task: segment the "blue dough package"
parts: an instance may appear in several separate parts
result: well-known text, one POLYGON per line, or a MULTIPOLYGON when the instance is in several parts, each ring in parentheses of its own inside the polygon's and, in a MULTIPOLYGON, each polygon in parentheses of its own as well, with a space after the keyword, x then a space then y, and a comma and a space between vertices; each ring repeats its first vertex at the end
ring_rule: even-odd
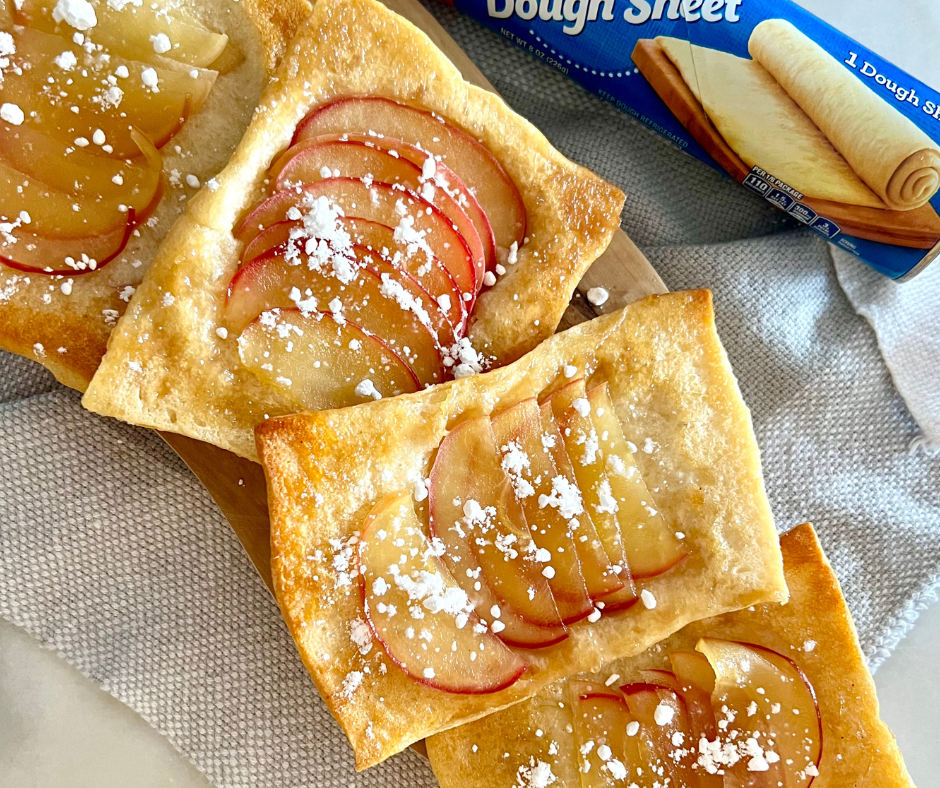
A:
POLYGON ((584 86, 701 161, 722 172, 889 277, 901 280, 915 276, 940 252, 940 94, 788 0, 453 0, 456 7, 584 86))

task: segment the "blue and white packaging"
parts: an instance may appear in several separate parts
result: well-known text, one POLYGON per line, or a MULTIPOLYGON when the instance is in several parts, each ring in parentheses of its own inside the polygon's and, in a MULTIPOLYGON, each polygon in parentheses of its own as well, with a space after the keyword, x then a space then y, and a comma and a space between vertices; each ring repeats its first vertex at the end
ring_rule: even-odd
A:
POLYGON ((925 268, 940 251, 940 94, 789 0, 452 0, 457 9, 481 22, 666 138, 679 148, 741 183, 829 240, 893 279, 906 280, 925 268))

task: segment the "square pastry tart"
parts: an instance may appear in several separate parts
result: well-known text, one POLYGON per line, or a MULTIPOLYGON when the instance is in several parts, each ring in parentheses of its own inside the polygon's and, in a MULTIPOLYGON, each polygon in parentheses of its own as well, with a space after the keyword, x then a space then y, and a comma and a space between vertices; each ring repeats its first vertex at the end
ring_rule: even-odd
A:
POLYGON ((268 482, 272 532, 272 567, 276 597, 306 666, 354 749, 359 769, 376 764, 413 742, 526 699, 560 678, 642 651, 692 621, 756 603, 786 600, 779 547, 765 494, 751 422, 715 330, 710 292, 699 291, 649 297, 620 311, 554 336, 509 366, 414 393, 350 408, 271 419, 257 429, 258 448, 268 482))
POLYGON ((253 428, 264 419, 297 411, 339 407, 407 392, 514 360, 553 333, 583 272, 606 248, 619 224, 623 192, 561 156, 533 126, 510 110, 499 97, 469 84, 423 33, 379 3, 368 0, 320 0, 298 34, 228 167, 192 201, 168 238, 111 339, 106 356, 83 401, 89 409, 137 424, 183 433, 256 460, 253 428))
POLYGON ((615 661, 598 673, 581 675, 559 682, 528 701, 468 725, 428 738, 426 747, 441 788, 614 788, 619 787, 724 788, 749 785, 758 788, 914 788, 893 736, 880 719, 875 689, 836 577, 810 525, 804 523, 781 537, 781 546, 790 598, 788 605, 761 605, 694 623, 639 656, 615 661))
POLYGON ((142 279, 154 252, 201 183, 208 181, 226 164, 247 126, 268 77, 297 25, 311 10, 306 0, 285 0, 276 4, 256 0, 234 3, 229 0, 174 0, 157 4, 103 0, 15 0, 0 9, 0 319, 0 346, 41 362, 65 384, 84 390, 105 352, 108 335, 142 279))

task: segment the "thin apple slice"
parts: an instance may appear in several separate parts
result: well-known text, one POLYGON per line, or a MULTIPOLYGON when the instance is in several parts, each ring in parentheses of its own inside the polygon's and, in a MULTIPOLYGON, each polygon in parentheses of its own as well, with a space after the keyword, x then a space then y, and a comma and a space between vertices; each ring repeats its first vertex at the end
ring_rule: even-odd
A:
MULTIPOLYGON (((712 703, 712 695, 715 684, 715 675, 708 661, 703 654, 693 651, 671 651, 669 656, 677 686, 671 684, 666 686, 678 692, 687 707, 692 733, 693 743, 700 743, 703 739, 709 742, 716 741, 718 734, 717 722, 712 703)), ((697 774, 701 788, 723 788, 724 781, 722 775, 707 771, 702 764, 697 764, 697 774)))
POLYGON ((307 311, 328 311, 327 304, 343 292, 345 286, 337 278, 315 268, 311 269, 302 259, 298 261, 288 261, 280 250, 272 249, 255 258, 239 269, 231 281, 227 290, 225 310, 225 326, 230 333, 238 334, 261 313, 276 308, 286 309, 297 306, 298 301, 308 305, 307 311))
MULTIPOLYGON (((133 3, 113 4, 96 0, 90 0, 97 18, 97 24, 85 33, 86 38, 103 47, 108 51, 126 58, 151 63, 160 63, 163 57, 192 66, 207 68, 219 59, 229 43, 228 35, 211 31, 196 21, 183 17, 179 10, 164 4, 133 3), (166 36, 171 49, 158 53, 153 39, 161 34, 166 36)), ((65 22, 56 23, 52 13, 58 0, 18 0, 14 5, 15 23, 71 38, 75 30, 65 22)))
POLYGON ((610 601, 618 607, 627 606, 635 602, 637 598, 617 514, 617 503, 613 497, 599 448, 599 439, 590 418, 583 379, 577 379, 555 389, 543 404, 551 409, 587 508, 595 522, 597 530, 607 555, 627 585, 610 601))
POLYGON ((672 671, 660 669, 643 669, 638 672, 645 683, 671 690, 677 693, 681 691, 681 683, 672 671))
POLYGON ((823 746, 820 713, 813 688, 803 673, 793 661, 777 652, 758 645, 708 638, 702 638, 696 647, 708 660, 717 677, 711 701, 721 728, 721 739, 743 743, 753 739, 754 745, 741 752, 741 761, 726 768, 738 785, 784 785, 795 788, 808 788, 817 774, 823 746))
POLYGON ((434 334, 408 306, 420 309, 418 305, 393 297, 384 285, 379 273, 356 261, 357 271, 346 281, 341 281, 330 266, 316 265, 308 258, 289 260, 281 253, 273 249, 241 268, 230 283, 226 300, 226 327, 235 334, 239 333, 261 313, 277 308, 297 307, 302 311, 329 311, 341 314, 367 332, 381 338, 412 368, 422 385, 443 382, 447 376, 434 334))
POLYGON ((647 578, 664 573, 688 557, 688 551, 663 518, 634 460, 608 392, 607 383, 593 388, 586 396, 590 409, 590 418, 600 442, 600 451, 612 495, 616 505, 616 515, 622 535, 627 560, 634 579, 647 578))
MULTIPOLYGON (((491 225, 477 199, 464 183, 441 159, 415 146, 391 137, 380 137, 373 134, 359 134, 345 132, 341 134, 330 134, 311 138, 297 144, 295 148, 324 142, 351 141, 369 145, 377 149, 386 151, 397 158, 402 158, 417 166, 422 172, 423 181, 447 192, 467 214, 472 222, 483 245, 486 265, 486 270, 493 270, 498 262, 495 239, 491 225)), ((271 171, 277 172, 276 164, 271 171)))
POLYGON ((548 501, 563 496, 567 480, 558 473, 551 456, 543 445, 540 413, 537 401, 533 398, 521 401, 492 418, 492 426, 503 469, 508 475, 517 498, 521 504, 534 541, 539 550, 538 556, 546 571, 550 568, 549 584, 559 613, 564 623, 569 624, 588 616, 594 609, 583 578, 573 537, 576 533, 569 524, 575 517, 574 513, 562 512, 559 507, 549 506, 548 501))
MULTIPOLYGON (((704 738, 714 740, 717 733, 717 724, 711 702, 715 684, 715 675, 706 657, 699 652, 679 650, 670 652, 669 656, 674 674, 680 685, 680 693, 686 702, 696 739, 704 738)), ((708 783, 716 788, 721 788, 717 783, 708 783)))
MULTIPOLYGON (((609 612, 627 607, 630 603, 621 603, 620 598, 625 594, 635 600, 635 595, 628 571, 610 561, 595 519, 584 505, 584 498, 582 492, 582 510, 577 516, 578 527, 573 537, 589 595, 609 612)), ((569 485, 581 491, 561 433, 553 416, 550 403, 544 403, 540 407, 543 441, 560 475, 568 481, 569 485)))
POLYGON ((301 241, 306 237, 301 221, 281 220, 265 228, 251 239, 244 247, 240 257, 242 265, 246 265, 269 252, 274 251, 283 252, 292 241, 296 243, 301 241))
POLYGON ((411 368, 382 340, 366 332, 350 321, 320 312, 301 313, 297 308, 263 313, 245 328, 238 340, 239 354, 243 364, 262 381, 277 390, 294 405, 302 409, 317 410, 345 407, 373 399, 418 391, 420 383, 411 368))
POLYGON ((490 422, 485 416, 463 421, 446 436, 439 447, 430 478, 431 531, 445 546, 444 559, 457 581, 474 601, 478 614, 485 620, 499 619, 505 627, 497 626, 500 637, 516 638, 502 614, 504 610, 529 624, 556 633, 545 638, 555 639, 564 626, 558 614, 548 582, 536 557, 537 548, 529 535, 524 515, 516 500, 509 479, 501 467, 490 422), (492 594, 483 592, 484 585, 492 594))
POLYGON ((700 768, 697 763, 698 742, 693 740, 693 731, 685 703, 677 692, 659 685, 639 682, 622 686, 622 690, 631 714, 638 725, 637 736, 641 749, 651 766, 651 770, 665 778, 665 784, 689 788, 699 788, 698 773, 700 768))
POLYGON ((162 158, 159 152, 142 133, 132 130, 131 135, 145 158, 132 161, 123 161, 97 154, 89 148, 79 148, 49 136, 28 125, 13 126, 0 121, 0 161, 45 185, 70 194, 83 206, 92 206, 91 210, 117 210, 119 204, 134 209, 139 221, 145 221, 152 213, 161 198, 163 189, 162 158))
POLYGON ((378 253, 416 279, 441 308, 457 335, 462 336, 466 331, 469 313, 474 303, 473 298, 466 298, 454 277, 444 264, 435 256, 429 261, 424 253, 403 241, 396 240, 394 230, 389 226, 365 219, 353 217, 343 217, 339 220, 349 233, 354 243, 364 246, 378 253))
POLYGON ((383 295, 396 301, 402 308, 412 312, 419 317, 420 321, 434 336, 440 348, 448 348, 458 341, 457 333, 450 324, 444 311, 416 279, 380 255, 360 247, 355 250, 365 265, 381 279, 383 295))
POLYGON ((342 222, 342 208, 325 195, 309 196, 303 202, 304 216, 298 206, 286 209, 292 220, 302 223, 287 230, 288 240, 280 245, 281 253, 289 263, 299 264, 305 255, 310 266, 331 268, 342 279, 350 277, 353 269, 364 266, 374 270, 381 281, 383 293, 398 302, 403 308, 413 312, 434 335, 441 348, 449 348, 457 341, 458 335, 441 306, 420 284, 415 278, 377 253, 353 242, 347 228, 342 222))
POLYGON ((132 209, 127 215, 124 225, 104 234, 81 238, 70 238, 66 239, 45 237, 23 230, 23 226, 16 223, 0 222, 0 263, 17 270, 54 276, 73 276, 90 273, 99 270, 116 258, 125 248, 136 226, 135 214, 132 209))
POLYGON ((633 720, 623 696, 598 683, 569 679, 567 683, 577 749, 581 756, 581 788, 618 788, 635 785, 645 788, 653 788, 654 778, 640 750, 637 737, 628 735, 628 728, 633 720))
POLYGON ((502 166, 488 149, 470 135, 443 119, 423 109, 380 97, 357 97, 336 100, 313 111, 301 122, 295 134, 294 143, 328 134, 358 133, 389 137, 420 148, 440 158, 466 185, 480 203, 492 227, 497 246, 507 251, 515 244, 521 248, 525 239, 526 221, 524 204, 517 188, 502 166))
POLYGON ((132 158, 140 153, 131 136, 131 128, 137 127, 160 148, 179 130, 186 119, 202 105, 214 84, 216 72, 181 67, 171 61, 165 66, 157 66, 113 56, 90 54, 73 42, 29 28, 15 28, 13 34, 16 53, 10 56, 12 67, 4 72, 3 101, 19 105, 26 112, 25 123, 69 144, 89 146, 100 138, 102 151, 117 158, 132 158), (65 69, 56 64, 67 54, 74 58, 75 65, 65 69), (144 83, 144 73, 157 79, 153 90, 144 83), (119 77, 125 70, 128 77, 119 77))
POLYGON ((359 573, 366 619, 372 632, 392 661, 406 674, 420 684, 451 693, 482 694, 497 692, 515 683, 526 669, 526 662, 480 625, 467 594, 457 585, 428 541, 416 515, 410 493, 401 491, 381 499, 371 511, 364 524, 358 544, 359 573))
POLYGON ((424 177, 421 167, 395 152, 387 150, 370 141, 336 140, 323 141, 316 139, 301 143, 285 152, 272 167, 276 190, 287 190, 293 185, 315 182, 329 178, 346 177, 360 179, 367 183, 378 181, 399 186, 422 197, 440 210, 466 242, 475 265, 477 285, 481 286, 486 267, 485 250, 479 234, 468 214, 448 192, 436 186, 432 180, 424 177))
POLYGON ((419 197, 404 192, 389 184, 376 182, 367 187, 360 179, 334 178, 275 193, 252 210, 235 231, 236 238, 246 244, 265 228, 286 219, 300 219, 316 205, 319 197, 326 197, 331 208, 343 216, 360 218, 393 227, 396 235, 405 243, 412 244, 423 253, 428 265, 436 256, 452 274, 462 293, 476 294, 475 267, 467 244, 440 211, 419 197))
MULTIPOLYGON (((467 322, 467 309, 458 287, 452 276, 436 257, 429 263, 423 258, 419 260, 413 255, 407 255, 407 245, 396 242, 392 228, 371 221, 349 217, 338 217, 337 221, 348 233, 353 244, 362 246, 381 255, 416 279, 421 286, 435 301, 444 313, 448 322, 458 336, 462 336, 467 322)), ((243 265, 273 249, 285 250, 289 243, 302 244, 307 237, 301 221, 284 220, 269 226, 253 238, 244 248, 241 258, 243 265)))
POLYGON ((711 696, 714 690, 716 677, 708 660, 701 652, 682 650, 670 651, 670 660, 675 676, 683 683, 697 688, 711 696))
POLYGON ((146 219, 158 205, 163 191, 162 164, 160 154, 140 132, 132 129, 132 137, 144 156, 146 167, 133 167, 99 156, 48 158, 55 149, 54 141, 27 128, 13 129, 0 123, 0 198, 11 214, 0 224, 0 261, 15 269, 58 275, 75 275, 99 270, 123 251, 137 223, 146 219), (101 172, 108 174, 115 165, 128 174, 129 183, 111 184, 113 191, 104 195, 94 193, 95 188, 107 188, 96 180, 101 172), (28 175, 10 166, 10 161, 34 168, 34 172, 28 175), (74 194, 64 191, 73 177, 74 194), (24 142, 22 149, 15 144, 17 139, 24 142), (94 175, 82 176, 85 168, 94 175))
POLYGON ((542 418, 542 428, 556 466, 564 476, 573 482, 581 492, 583 511, 578 518, 584 532, 575 540, 581 560, 581 569, 588 585, 588 590, 593 600, 600 600, 599 605, 608 612, 627 609, 636 603, 637 597, 632 578, 624 560, 615 554, 613 559, 608 544, 616 545, 617 532, 612 534, 609 521, 602 512, 591 512, 592 499, 585 494, 585 488, 568 453, 565 443, 565 437, 559 428, 553 413, 551 401, 545 401, 540 407, 542 418))
MULTIPOLYGON (((717 734, 717 725, 711 702, 711 692, 678 676, 675 672, 657 669, 639 671, 644 682, 672 691, 683 701, 688 720, 690 735, 684 738, 682 746, 687 749, 698 750, 700 740, 714 741, 717 734)), ((691 767, 696 773, 696 777, 701 788, 723 788, 722 776, 715 774, 709 774, 700 764, 692 763, 691 767)), ((691 654, 702 659, 708 672, 712 673, 712 685, 715 678, 706 659, 698 652, 681 652, 677 660, 683 667, 692 668, 697 675, 701 670, 700 666, 692 666, 689 659, 685 656, 691 654)), ((676 652, 670 652, 670 658, 676 657, 676 652)))
POLYGON ((118 210, 117 205, 103 206, 98 210, 94 204, 84 205, 73 195, 45 185, 0 161, 0 203, 3 207, 3 220, 8 223, 16 223, 19 219, 25 225, 28 232, 47 237, 63 239, 85 238, 111 233, 127 224, 127 214, 118 210))

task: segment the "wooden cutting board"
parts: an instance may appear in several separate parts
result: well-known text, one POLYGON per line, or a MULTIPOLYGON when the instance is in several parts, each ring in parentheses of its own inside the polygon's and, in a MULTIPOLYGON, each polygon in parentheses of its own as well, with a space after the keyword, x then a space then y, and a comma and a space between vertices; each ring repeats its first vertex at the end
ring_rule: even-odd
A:
MULTIPOLYGON (((699 101, 692 92, 676 67, 654 39, 642 39, 636 44, 632 59, 643 75, 679 121, 699 144, 740 184, 752 171, 727 143, 708 117, 699 101)), ((931 249, 940 241, 940 217, 930 204, 912 211, 898 211, 882 210, 815 199, 805 198, 802 202, 818 214, 834 221, 844 233, 868 240, 912 248, 931 249)))
MULTIPOLYGON (((160 433, 164 440, 170 445, 205 486, 232 527, 268 588, 272 588, 270 560, 269 525, 265 482, 261 466, 216 447, 177 434, 160 433)), ((665 285, 647 260, 623 231, 618 230, 606 252, 594 263, 583 279, 559 328, 563 330, 603 313, 616 310, 637 299, 651 294, 668 292, 665 285), (588 290, 599 284, 610 292, 610 299, 600 308, 591 306, 584 297, 588 290)), ((492 86, 434 18, 417 0, 384 0, 385 4, 424 31, 458 68, 469 82, 491 90, 492 86)))

